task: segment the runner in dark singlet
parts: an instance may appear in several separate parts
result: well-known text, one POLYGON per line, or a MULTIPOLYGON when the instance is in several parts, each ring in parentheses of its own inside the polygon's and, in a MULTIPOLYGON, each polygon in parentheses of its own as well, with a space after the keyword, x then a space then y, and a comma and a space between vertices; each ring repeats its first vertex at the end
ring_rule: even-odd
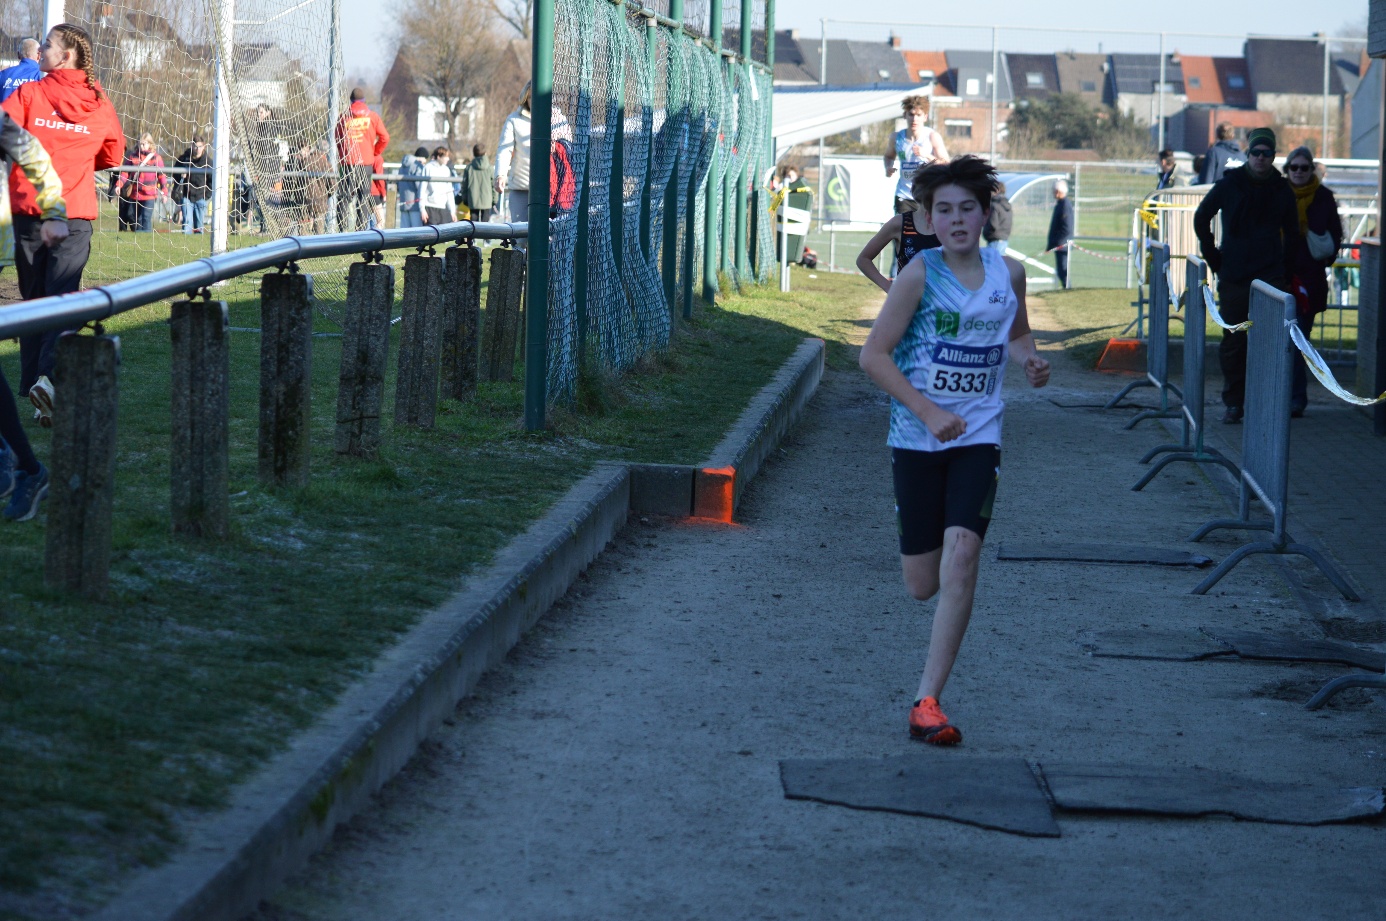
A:
POLYGON ((889 292, 891 281, 875 267, 875 260, 887 245, 896 244, 896 270, 903 268, 920 252, 941 246, 937 235, 923 232, 917 227, 915 221, 917 212, 910 208, 897 214, 884 224, 858 255, 856 262, 858 269, 884 291, 889 292))

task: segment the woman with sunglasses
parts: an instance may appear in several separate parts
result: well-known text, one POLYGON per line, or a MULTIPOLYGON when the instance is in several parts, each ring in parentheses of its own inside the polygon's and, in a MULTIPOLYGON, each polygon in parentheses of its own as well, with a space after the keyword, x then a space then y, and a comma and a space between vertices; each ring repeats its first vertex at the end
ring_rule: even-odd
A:
MULTIPOLYGON (((1195 210, 1194 227, 1205 262, 1218 277, 1217 287, 1219 310, 1228 323, 1238 324, 1248 318, 1251 284, 1259 279, 1285 291, 1293 274, 1293 255, 1301 237, 1294 193, 1283 175, 1274 168, 1276 137, 1270 128, 1256 128, 1248 134, 1247 165, 1227 170, 1195 210), (1221 245, 1216 244, 1211 224, 1215 214, 1221 214, 1221 245)), ((1226 425, 1243 422, 1247 352, 1246 332, 1225 332, 1218 348, 1224 382, 1222 397, 1226 408, 1222 420, 1226 425)))
MULTIPOLYGON (((1293 251, 1293 264, 1290 288, 1297 301, 1296 322, 1307 339, 1311 333, 1315 316, 1327 309, 1328 287, 1325 269, 1333 264, 1342 245, 1342 226, 1335 196, 1321 181, 1316 171, 1312 153, 1307 146, 1299 146, 1288 155, 1284 169, 1296 200, 1300 237, 1293 251)), ((1291 417, 1303 417, 1307 404, 1307 367, 1297 348, 1293 354, 1294 364, 1291 395, 1291 417)))

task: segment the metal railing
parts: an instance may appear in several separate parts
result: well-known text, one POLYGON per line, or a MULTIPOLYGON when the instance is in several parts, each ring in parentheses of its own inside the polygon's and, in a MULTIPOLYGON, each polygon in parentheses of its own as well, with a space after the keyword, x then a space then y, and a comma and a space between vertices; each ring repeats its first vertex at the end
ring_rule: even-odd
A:
POLYGON ((527 223, 481 223, 461 221, 449 224, 307 236, 294 236, 208 257, 127 280, 70 294, 42 298, 9 306, 0 312, 0 339, 25 336, 56 329, 74 329, 163 299, 200 292, 220 282, 255 272, 288 265, 307 259, 377 253, 392 249, 425 248, 468 239, 517 240, 527 237, 527 223))
POLYGON ((1171 409, 1169 397, 1171 392, 1183 398, 1182 392, 1169 382, 1168 365, 1168 354, 1171 290, 1169 270, 1170 260, 1169 244, 1146 241, 1150 256, 1150 305, 1146 379, 1132 382, 1105 405, 1104 409, 1114 408, 1132 391, 1139 387, 1153 386, 1158 389, 1160 397, 1160 409, 1140 412, 1124 426, 1129 430, 1143 420, 1157 418, 1177 418, 1181 413, 1171 409))
POLYGON ((1223 465, 1236 477, 1240 477, 1240 469, 1216 449, 1204 446, 1204 422, 1206 335, 1207 308, 1205 298, 1212 297, 1206 283, 1205 263, 1197 256, 1189 256, 1186 265, 1184 322, 1182 396, 1182 436, 1181 443, 1160 445, 1150 450, 1139 462, 1146 465, 1159 454, 1166 453, 1131 489, 1139 492, 1166 466, 1173 462, 1216 463, 1223 465))
POLYGON ((1271 539, 1246 543, 1221 562, 1193 591, 1203 595, 1244 559, 1252 554, 1302 555, 1315 563, 1346 599, 1357 602, 1361 598, 1321 553, 1306 545, 1293 542, 1286 529, 1289 465, 1290 410, 1293 346, 1288 328, 1296 321, 1295 297, 1259 280, 1252 283, 1249 310, 1247 388, 1242 450, 1242 466, 1239 477, 1239 518, 1213 520, 1198 529, 1189 540, 1197 542, 1214 530, 1225 528, 1271 531, 1271 539), (1270 521, 1252 521, 1249 508, 1253 498, 1259 499, 1272 516, 1270 521))

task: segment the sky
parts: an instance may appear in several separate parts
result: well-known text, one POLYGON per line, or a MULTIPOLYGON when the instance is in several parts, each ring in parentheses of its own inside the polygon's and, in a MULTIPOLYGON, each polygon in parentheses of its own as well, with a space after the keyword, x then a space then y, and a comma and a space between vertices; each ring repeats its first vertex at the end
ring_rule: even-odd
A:
MULTIPOLYGON (((1217 3, 1206 0, 1162 0, 1116 3, 1111 0, 1061 0, 1048 4, 1022 4, 1012 0, 968 0, 965 11, 951 12, 951 5, 932 3, 877 3, 860 18, 974 24, 980 28, 965 29, 896 25, 862 25, 829 21, 827 37, 885 41, 892 28, 902 37, 905 49, 990 48, 991 25, 1041 27, 1047 31, 1001 31, 997 41, 1002 51, 1158 52, 1158 30, 1167 30, 1166 50, 1197 54, 1240 54, 1240 39, 1171 34, 1176 31, 1245 35, 1249 29, 1257 34, 1300 35, 1323 31, 1336 35, 1348 24, 1366 25, 1367 0, 1275 0, 1257 5, 1217 3), (1103 35, 1080 33, 1078 28, 1113 30, 1103 35), (1122 31, 1144 33, 1139 35, 1120 35, 1122 31), (912 15, 911 5, 921 11, 912 15)), ((396 0, 342 0, 343 47, 348 77, 367 76, 378 89, 393 58, 392 12, 396 0)), ((808 38, 821 35, 821 17, 844 16, 842 0, 777 0, 776 29, 797 28, 808 38)))

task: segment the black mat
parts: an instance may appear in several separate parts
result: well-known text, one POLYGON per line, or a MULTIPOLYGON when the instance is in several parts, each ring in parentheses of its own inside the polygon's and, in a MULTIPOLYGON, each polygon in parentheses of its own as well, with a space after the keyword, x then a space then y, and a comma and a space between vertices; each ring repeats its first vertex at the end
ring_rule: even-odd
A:
POLYGON ((1208 627, 1199 628, 1211 638, 1231 646, 1239 657, 1255 659, 1336 663, 1354 666, 1376 672, 1386 671, 1386 654, 1329 640, 1290 635, 1267 634, 1208 627))
POLYGON ((1211 558, 1181 550, 1142 546, 1074 543, 1041 543, 1031 544, 1008 542, 999 545, 997 559, 1002 560, 1048 562, 1080 562, 1204 567, 1212 563, 1211 558))
POLYGON ((1197 661, 1216 657, 1236 655, 1234 648, 1205 634, 1193 631, 1179 631, 1149 628, 1130 628, 1104 631, 1083 631, 1076 642, 1094 657, 1179 661, 1197 661))
POLYGON ((1246 820, 1299 825, 1320 825, 1380 816, 1383 812, 1383 792, 1381 787, 1335 789, 1297 784, 1263 782, 1232 774, 1192 767, 1045 764, 1040 767, 1056 806, 1061 811, 1186 816, 1224 815, 1246 820))
POLYGON ((957 752, 929 751, 885 758, 781 760, 781 780, 786 798, 811 800, 858 809, 895 812, 944 819, 1025 836, 1056 837, 1061 833, 1053 818, 1049 802, 1026 761, 1016 758, 956 757, 957 752))

